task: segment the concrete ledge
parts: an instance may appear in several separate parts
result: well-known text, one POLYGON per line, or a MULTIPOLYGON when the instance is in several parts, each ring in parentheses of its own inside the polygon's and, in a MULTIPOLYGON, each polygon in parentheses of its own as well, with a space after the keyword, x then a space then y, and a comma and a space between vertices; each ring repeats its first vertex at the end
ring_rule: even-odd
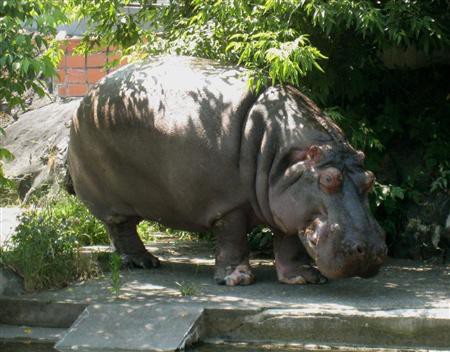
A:
POLYGON ((66 329, 36 327, 20 326, 4 325, 0 324, 0 342, 13 342, 48 344, 57 342, 63 335, 65 333, 66 329))
POLYGON ((70 303, 62 303, 46 301, 19 299, 0 297, 0 324, 19 325, 33 326, 51 328, 69 328, 85 308, 86 304, 70 303))
POLYGON ((450 319, 448 310, 440 309, 435 309, 380 311, 363 312, 359 311, 336 311, 301 309, 268 309, 257 312, 209 309, 205 313, 205 335, 202 339, 222 340, 228 342, 242 341, 264 343, 310 343, 330 345, 357 345, 375 348, 389 347, 414 348, 448 348, 450 344, 450 338, 448 334, 450 330, 450 319))

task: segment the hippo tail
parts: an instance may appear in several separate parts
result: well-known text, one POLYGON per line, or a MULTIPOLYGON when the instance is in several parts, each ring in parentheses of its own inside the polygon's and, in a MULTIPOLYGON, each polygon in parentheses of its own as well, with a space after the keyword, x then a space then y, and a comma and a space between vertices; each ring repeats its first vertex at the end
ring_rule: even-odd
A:
POLYGON ((70 172, 67 161, 66 160, 65 170, 66 168, 66 173, 64 178, 63 185, 66 191, 70 194, 75 196, 76 194, 75 189, 73 183, 72 176, 71 178, 70 172))

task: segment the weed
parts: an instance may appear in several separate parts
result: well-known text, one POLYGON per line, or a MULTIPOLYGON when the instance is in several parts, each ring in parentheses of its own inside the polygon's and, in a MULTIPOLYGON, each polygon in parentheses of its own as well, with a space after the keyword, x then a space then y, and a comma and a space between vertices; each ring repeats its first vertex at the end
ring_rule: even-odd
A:
POLYGON ((120 255, 116 253, 112 253, 110 257, 111 282, 111 291, 117 298, 120 294, 121 284, 120 270, 121 266, 121 259, 120 255))
POLYGON ((200 292, 197 287, 193 284, 182 281, 183 282, 175 282, 178 287, 179 285, 179 289, 181 296, 185 297, 188 296, 194 296, 199 294, 200 292))

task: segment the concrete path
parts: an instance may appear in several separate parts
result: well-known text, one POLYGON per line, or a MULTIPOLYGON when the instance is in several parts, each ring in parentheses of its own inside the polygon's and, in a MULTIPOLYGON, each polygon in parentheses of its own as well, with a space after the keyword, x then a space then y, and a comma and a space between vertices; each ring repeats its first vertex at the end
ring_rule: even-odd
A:
MULTIPOLYGON (((208 243, 187 242, 163 243, 147 246, 150 251, 158 256, 162 262, 161 268, 150 270, 121 271, 121 300, 148 300, 154 302, 194 302, 214 306, 233 308, 251 308, 274 307, 336 309, 343 310, 416 309, 448 309, 450 305, 450 265, 432 265, 406 260, 389 260, 376 277, 369 279, 354 278, 331 281, 322 285, 288 285, 278 283, 272 259, 252 259, 252 264, 256 278, 255 284, 248 286, 229 287, 216 285, 213 279, 213 245, 208 243), (186 291, 193 291, 194 295, 186 297, 181 294, 186 291)), ((66 289, 53 291, 46 291, 29 295, 34 298, 70 302, 113 302, 117 301, 110 291, 111 285, 108 275, 104 278, 73 285, 66 289)))
MULTIPOLYGON (((63 314, 60 307, 85 306, 85 310, 57 344, 58 350, 101 351, 173 351, 200 340, 213 348, 201 346, 201 351, 232 350, 263 351, 257 347, 264 343, 305 349, 309 344, 361 348, 414 350, 450 350, 450 265, 434 265, 402 260, 389 260, 378 276, 371 279, 356 278, 332 281, 322 285, 291 286, 278 283, 272 261, 268 259, 252 259, 256 281, 254 285, 243 287, 228 287, 216 285, 213 280, 213 249, 211 243, 182 242, 172 243, 165 241, 147 247, 162 259, 162 267, 154 270, 122 271, 120 296, 116 298, 111 292, 111 282, 107 272, 103 278, 72 285, 64 289, 22 295, 19 299, 28 304, 24 310, 31 312, 30 305, 45 302, 50 312, 58 303, 57 316, 63 314), (252 348, 239 348, 253 344, 252 348)), ((36 309, 41 316, 42 308, 36 309)), ((20 302, 12 305, 19 308, 20 302)), ((95 248, 103 251, 107 248, 95 248)), ((284 346, 280 351, 288 350, 284 346)))

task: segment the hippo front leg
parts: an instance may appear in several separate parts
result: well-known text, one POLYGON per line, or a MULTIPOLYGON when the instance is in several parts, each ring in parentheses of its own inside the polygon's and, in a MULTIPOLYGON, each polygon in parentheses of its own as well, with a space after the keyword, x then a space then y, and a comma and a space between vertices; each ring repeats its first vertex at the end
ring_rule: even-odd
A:
POLYGON ((277 272, 278 280, 283 283, 290 284, 303 284, 312 283, 316 284, 326 282, 327 280, 319 271, 310 265, 310 259, 305 249, 298 236, 293 235, 275 234, 274 241, 275 263, 277 272))
POLYGON ((120 217, 116 216, 113 218, 109 218, 105 223, 107 228, 115 251, 121 256, 122 266, 133 268, 145 268, 147 269, 161 266, 158 259, 146 250, 137 232, 136 227, 139 222, 139 219, 134 217, 120 217))
POLYGON ((249 262, 249 245, 247 239, 247 219, 245 214, 239 211, 235 211, 226 215, 216 223, 214 232, 216 235, 216 259, 214 280, 219 284, 229 286, 244 285, 248 285, 253 283, 254 279, 249 262))

